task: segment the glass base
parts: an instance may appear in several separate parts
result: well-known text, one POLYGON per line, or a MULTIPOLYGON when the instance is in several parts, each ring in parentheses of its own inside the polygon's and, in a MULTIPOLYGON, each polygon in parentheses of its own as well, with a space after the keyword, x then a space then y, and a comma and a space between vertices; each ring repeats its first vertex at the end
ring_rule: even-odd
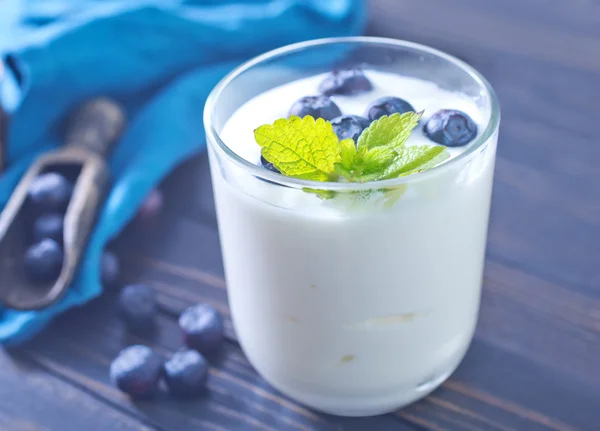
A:
POLYGON ((453 369, 437 376, 425 384, 418 385, 417 387, 402 389, 396 392, 379 396, 371 396, 367 398, 359 398, 351 397, 347 398, 337 397, 330 397, 298 391, 294 388, 284 387, 265 379, 274 388, 298 402, 310 408, 323 413, 339 416, 348 417, 365 417, 385 414, 393 412, 410 404, 426 396, 442 384, 453 373, 453 369))
POLYGON ((326 396, 316 393, 310 393, 280 384, 263 375, 264 380, 275 389, 299 403, 319 412, 337 416, 350 417, 362 417, 375 416, 394 412, 430 394, 452 375, 464 357, 464 353, 457 361, 450 364, 446 369, 416 386, 401 388, 394 391, 379 395, 373 394, 366 397, 354 397, 326 396))

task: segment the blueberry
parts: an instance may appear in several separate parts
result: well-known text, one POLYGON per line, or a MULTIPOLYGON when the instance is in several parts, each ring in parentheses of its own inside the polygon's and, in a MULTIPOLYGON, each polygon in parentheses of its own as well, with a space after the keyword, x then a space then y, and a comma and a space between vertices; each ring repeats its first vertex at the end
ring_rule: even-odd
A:
POLYGON ((145 332, 154 329, 155 325, 155 319, 157 308, 156 299, 154 291, 146 285, 138 284, 124 286, 120 293, 118 303, 118 312, 120 317, 132 332, 145 332))
POLYGON ((164 205, 164 197, 162 191, 158 189, 153 189, 147 196, 138 210, 137 216, 140 220, 145 221, 150 221, 157 218, 160 214, 164 205))
POLYGON ((57 280, 63 265, 63 252, 60 245, 54 240, 49 238, 45 238, 28 248, 25 253, 24 262, 24 270, 27 277, 32 281, 38 283, 49 283, 57 280))
POLYGON ((190 398, 198 396, 204 393, 206 386, 208 374, 208 364, 205 358, 201 354, 194 350, 182 350, 173 354, 170 359, 165 362, 164 367, 164 373, 165 381, 171 394, 180 398, 190 398))
POLYGON ((50 212, 54 211, 63 212, 67 207, 73 191, 73 185, 61 174, 54 172, 49 172, 40 175, 33 180, 28 191, 28 197, 29 201, 38 212, 50 212))
POLYGON ((371 103, 367 109, 366 116, 372 121, 380 118, 385 115, 389 116, 395 113, 399 113, 402 114, 411 111, 415 111, 412 105, 403 99, 396 97, 384 97, 378 99, 371 103))
POLYGON ((35 242, 40 241, 45 238, 49 238, 54 240, 61 245, 63 241, 63 228, 64 220, 62 215, 58 213, 48 213, 40 216, 34 221, 32 235, 35 242))
POLYGON ((280 173, 280 172, 272 163, 268 161, 261 155, 261 163, 264 168, 271 171, 276 173, 280 173))
POLYGON ((300 99, 294 103, 290 109, 289 114, 291 116, 297 116, 301 118, 309 115, 315 118, 322 118, 325 120, 330 120, 341 115, 340 108, 327 96, 320 95, 318 96, 307 96, 300 99))
POLYGON ((207 355, 215 352, 220 345, 223 339, 223 322, 221 317, 217 310, 210 306, 205 304, 197 304, 184 310, 179 319, 179 325, 183 332, 184 336, 184 341, 187 346, 198 351, 203 354, 207 355))
POLYGON ((135 398, 150 398, 157 392, 158 388, 159 380, 162 374, 163 360, 158 354, 148 347, 143 345, 134 345, 123 349, 110 365, 110 379, 117 388, 135 398))
POLYGON ((358 94, 370 91, 373 87, 370 81, 364 74, 362 70, 358 68, 351 69, 335 70, 324 79, 319 86, 319 91, 328 96, 336 94, 343 95, 351 95, 358 94))
POLYGON ((473 120, 465 113, 457 110, 440 110, 432 115, 423 128, 425 134, 433 141, 440 144, 451 147, 463 146, 473 140, 477 134, 477 126, 473 120))
POLYGON ((354 115, 346 115, 334 118, 331 122, 334 131, 340 140, 351 138, 356 144, 360 135, 364 129, 368 127, 370 123, 368 119, 366 118, 354 115))
POLYGON ((108 287, 113 287, 117 286, 120 272, 120 262, 117 256, 113 253, 109 251, 104 251, 101 260, 101 281, 103 286, 108 287))

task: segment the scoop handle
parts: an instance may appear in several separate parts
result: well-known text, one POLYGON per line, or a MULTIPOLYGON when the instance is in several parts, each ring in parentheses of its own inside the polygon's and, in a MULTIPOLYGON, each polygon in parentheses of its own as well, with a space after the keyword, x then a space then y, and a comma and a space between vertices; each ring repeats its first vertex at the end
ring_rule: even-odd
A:
POLYGON ((91 100, 78 107, 68 120, 65 137, 65 144, 70 147, 83 147, 101 156, 106 157, 112 149, 113 145, 122 133, 126 121, 124 112, 120 106, 116 103, 107 98, 100 97, 91 100))

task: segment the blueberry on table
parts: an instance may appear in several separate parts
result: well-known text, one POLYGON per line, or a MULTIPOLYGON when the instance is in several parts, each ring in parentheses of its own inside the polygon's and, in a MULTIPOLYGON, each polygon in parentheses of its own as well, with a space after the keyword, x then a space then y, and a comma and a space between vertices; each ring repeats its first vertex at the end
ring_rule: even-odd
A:
POLYGON ((165 381, 170 393, 176 397, 183 398, 192 398, 203 394, 205 390, 208 376, 208 364, 205 358, 198 352, 194 350, 180 350, 172 355, 170 359, 165 362, 164 367, 164 373, 165 381))
POLYGON ((120 272, 120 262, 117 256, 113 253, 109 251, 104 251, 101 260, 101 281, 103 286, 111 288, 117 286, 120 272))
POLYGON ((163 192, 158 189, 152 189, 145 199, 142 204, 138 209, 137 216, 140 220, 145 221, 149 221, 157 218, 160 214, 164 205, 164 199, 163 192))
POLYGON ((208 355, 217 351, 224 337, 223 322, 221 317, 217 310, 210 306, 205 304, 197 304, 184 310, 179 319, 179 326, 183 332, 185 344, 190 348, 198 351, 203 354, 208 355))
POLYGON ((336 95, 354 95, 370 91, 373 87, 370 81, 364 74, 362 70, 358 68, 349 69, 334 70, 323 80, 319 86, 319 91, 327 96, 336 95))
POLYGON ((155 293, 150 287, 142 284, 133 284, 126 286, 121 290, 118 301, 118 314, 131 332, 146 332, 155 328, 155 319, 157 308, 155 293))
POLYGON ((477 133, 477 126, 473 120, 465 113, 457 110, 440 110, 432 115, 432 116, 426 123, 423 128, 425 135, 435 142, 450 147, 454 147, 466 145, 476 137, 477 133))
POLYGON ((34 242, 38 242, 45 238, 49 238, 54 240, 61 245, 63 241, 63 231, 64 217, 59 213, 47 213, 41 215, 34 221, 33 226, 32 234, 34 242))
POLYGON ((415 111, 412 105, 403 99, 396 97, 384 97, 378 99, 371 103, 367 109, 366 114, 369 120, 373 121, 385 115, 389 116, 395 113, 402 114, 411 111, 415 111))
POLYGON ((163 361, 161 356, 148 347, 143 345, 133 345, 122 350, 119 354, 112 362, 110 366, 110 379, 117 388, 135 398, 150 398, 157 392, 160 377, 162 373, 163 361))
POLYGON ((55 172, 47 172, 36 177, 32 182, 28 191, 28 200, 38 212, 63 212, 67 207, 73 191, 73 186, 71 182, 66 179, 63 175, 55 172))
POLYGON ((331 122, 334 131, 340 140, 351 138, 354 142, 356 144, 360 135, 364 129, 368 127, 370 123, 368 119, 360 116, 352 115, 346 115, 334 118, 331 122))
POLYGON ((280 172, 272 163, 268 161, 261 155, 261 163, 264 168, 268 170, 276 173, 280 173, 280 172))
POLYGON ((341 115, 341 109, 327 96, 320 95, 318 96, 307 96, 300 99, 294 103, 290 109, 289 114, 291 116, 297 116, 301 118, 310 115, 316 119, 321 118, 325 120, 330 120, 341 115))
POLYGON ((57 280, 63 265, 63 252, 61 246, 54 240, 49 238, 45 238, 31 246, 26 250, 24 258, 24 271, 27 278, 36 283, 49 283, 57 280))

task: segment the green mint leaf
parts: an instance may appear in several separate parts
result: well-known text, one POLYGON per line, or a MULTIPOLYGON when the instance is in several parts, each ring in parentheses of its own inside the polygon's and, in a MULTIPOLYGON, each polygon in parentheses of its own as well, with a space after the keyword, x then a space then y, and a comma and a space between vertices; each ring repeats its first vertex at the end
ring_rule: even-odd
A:
POLYGON ((435 154, 427 161, 422 163, 415 168, 404 172, 400 175, 404 176, 423 171, 428 170, 436 166, 444 161, 450 157, 450 153, 446 148, 442 147, 433 147, 436 148, 441 148, 441 150, 438 150, 437 154, 435 154))
POLYGON ((380 176, 375 179, 379 180, 393 178, 403 175, 407 175, 416 172, 429 169, 449 157, 449 152, 444 146, 429 146, 423 145, 421 146, 409 146, 401 147, 397 149, 398 154, 392 163, 380 176))
POLYGON ((334 169, 336 174, 339 178, 343 178, 349 181, 354 181, 355 176, 352 171, 348 169, 341 163, 336 163, 334 169))
POLYGON ((367 147, 357 150, 355 145, 352 139, 347 139, 340 142, 341 148, 341 162, 336 163, 335 170, 339 177, 345 178, 347 180, 353 182, 362 174, 364 167, 364 159, 368 151, 367 147))
POLYGON ((340 141, 341 153, 341 165, 347 170, 351 170, 354 163, 355 157, 357 153, 356 147, 354 141, 351 139, 347 139, 340 141))
POLYGON ((362 174, 368 174, 381 172, 389 167, 398 155, 398 154, 394 149, 389 146, 380 146, 370 149, 364 156, 362 162, 362 174))
POLYGON ((335 164, 341 160, 341 152, 339 140, 334 132, 330 123, 320 118, 316 120, 312 116, 307 116, 302 119, 293 115, 288 119, 278 119, 271 125, 264 125, 259 127, 254 131, 255 139, 261 149, 263 157, 270 162, 284 175, 301 179, 320 181, 330 181, 335 180, 335 164))
POLYGON ((413 129, 417 126, 418 122, 422 115, 422 112, 416 113, 411 111, 403 114, 396 113, 389 116, 384 116, 372 122, 369 127, 362 132, 358 140, 358 148, 366 147, 371 148, 382 146, 390 146, 394 148, 402 146, 408 139, 413 129))

